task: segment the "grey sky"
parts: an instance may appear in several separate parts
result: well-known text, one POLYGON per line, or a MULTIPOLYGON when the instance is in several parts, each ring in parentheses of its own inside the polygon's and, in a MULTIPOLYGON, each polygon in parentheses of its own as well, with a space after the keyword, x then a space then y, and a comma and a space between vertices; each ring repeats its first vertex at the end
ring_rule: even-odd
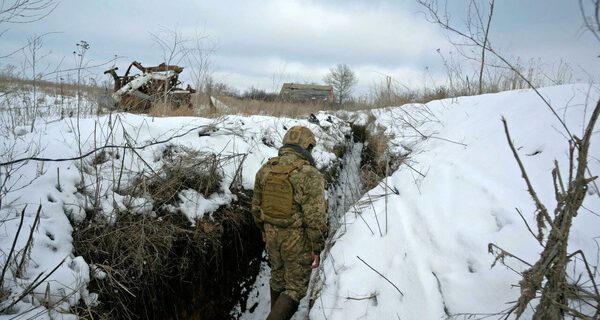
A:
MULTIPOLYGON (((54 31, 62 33, 46 36, 43 46, 53 54, 44 62, 55 63, 64 57, 63 68, 73 67, 74 61, 72 53, 78 40, 86 40, 91 46, 87 56, 95 62, 105 61, 116 55, 124 57, 116 62, 122 68, 135 59, 148 66, 162 62, 162 53, 152 41, 150 34, 165 29, 177 30, 188 38, 200 33, 216 44, 216 51, 212 56, 212 68, 215 79, 242 90, 251 86, 276 91, 282 82, 320 82, 327 69, 338 63, 346 63, 356 71, 359 81, 356 92, 362 94, 388 74, 401 84, 416 88, 431 80, 442 81, 444 70, 437 49, 446 54, 453 49, 440 29, 428 23, 414 1, 357 0, 347 1, 254 0, 212 1, 107 0, 103 1, 62 0, 54 12, 42 21, 29 24, 0 26, 11 29, 0 38, 0 55, 24 44, 28 36, 54 31)), ((593 75, 600 74, 598 57, 600 44, 582 30, 582 20, 575 0, 498 0, 492 27, 492 45, 509 56, 523 59, 540 58, 548 69, 563 59, 572 64, 577 77, 583 79, 583 69, 593 75)), ((460 12, 464 12, 464 1, 452 0, 450 10, 454 12, 453 19, 458 25, 463 25, 460 12)), ((0 60, 0 65, 20 64, 21 56, 0 60)), ((98 75, 107 67, 93 71, 98 75)), ((98 80, 108 79, 97 75, 98 80)))

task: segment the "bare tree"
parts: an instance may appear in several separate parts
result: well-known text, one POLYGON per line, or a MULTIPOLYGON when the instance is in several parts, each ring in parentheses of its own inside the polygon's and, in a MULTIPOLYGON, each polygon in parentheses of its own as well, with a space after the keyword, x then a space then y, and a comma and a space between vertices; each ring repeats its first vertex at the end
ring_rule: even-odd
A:
POLYGON ((196 32, 194 39, 193 38, 185 49, 187 52, 185 58, 188 69, 191 75, 192 85, 198 90, 202 90, 207 80, 211 75, 211 56, 216 50, 216 43, 209 38, 208 36, 200 34, 196 32))
MULTIPOLYGON (((177 30, 163 28, 157 33, 150 33, 153 40, 162 52, 162 58, 165 64, 169 65, 174 64, 178 64, 186 58, 189 52, 185 47, 185 44, 190 40, 186 38, 177 30)), ((169 87, 168 83, 170 80, 168 77, 165 81, 165 86, 163 96, 163 103, 167 104, 169 87)))
POLYGON ((339 64, 334 68, 330 68, 328 74, 324 76, 323 81, 328 84, 332 86, 335 95, 335 99, 337 104, 341 105, 348 99, 352 92, 352 87, 356 84, 357 80, 355 75, 348 65, 344 64, 339 64))
POLYGON ((489 42, 489 34, 491 22, 494 10, 494 0, 489 0, 489 8, 488 12, 487 21, 484 25, 482 8, 481 9, 476 0, 471 0, 471 4, 473 7, 475 12, 474 16, 476 17, 477 21, 475 25, 483 32, 483 40, 482 38, 483 46, 481 49, 481 56, 479 76, 479 88, 478 93, 481 94, 483 93, 483 77, 485 62, 486 47, 488 46, 489 42))
POLYGON ((38 93, 38 81, 41 80, 48 67, 47 66, 40 70, 40 62, 50 54, 50 51, 42 52, 43 46, 43 38, 50 33, 39 35, 35 35, 28 38, 27 45, 24 50, 25 66, 26 68, 30 69, 32 79, 33 109, 30 114, 27 104, 26 106, 28 115, 31 119, 30 131, 33 132, 38 111, 39 104, 37 95, 38 93))

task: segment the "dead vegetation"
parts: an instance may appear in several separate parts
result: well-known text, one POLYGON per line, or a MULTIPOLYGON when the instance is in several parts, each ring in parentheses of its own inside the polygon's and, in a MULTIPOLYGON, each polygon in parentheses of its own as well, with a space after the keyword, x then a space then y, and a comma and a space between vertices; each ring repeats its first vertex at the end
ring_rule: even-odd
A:
MULTIPOLYGON (((90 284, 90 289, 98 293, 103 305, 93 310, 76 310, 82 316, 97 319, 222 319, 242 297, 242 282, 256 276, 263 247, 259 231, 254 225, 249 212, 251 193, 241 190, 235 190, 238 201, 196 220, 193 227, 187 217, 175 209, 180 191, 192 189, 206 196, 220 191, 222 178, 221 164, 230 159, 211 154, 202 153, 182 147, 170 145, 160 154, 164 163, 160 173, 139 174, 124 191, 131 196, 152 199, 154 214, 139 214, 128 210, 117 212, 113 222, 99 223, 89 219, 79 224, 74 223, 73 242, 75 254, 83 256, 91 266, 95 277, 90 284)), ((253 281, 245 281, 247 286, 253 281)))
POLYGON ((512 141, 506 121, 503 119, 506 136, 511 149, 516 160, 536 208, 536 234, 523 218, 529 231, 543 249, 539 258, 533 265, 490 243, 490 253, 496 255, 496 261, 504 262, 505 257, 512 257, 526 264, 528 268, 521 273, 522 279, 519 283, 521 294, 518 300, 506 313, 507 317, 514 313, 518 318, 529 308, 532 301, 540 299, 533 312, 533 319, 562 319, 569 317, 584 319, 597 319, 600 315, 600 288, 596 282, 598 267, 590 264, 582 250, 569 253, 569 236, 572 223, 582 205, 589 188, 596 188, 592 183, 598 178, 588 172, 588 155, 592 134, 597 120, 600 115, 600 101, 598 101, 587 125, 582 138, 572 136, 569 142, 569 167, 566 177, 562 174, 556 160, 552 174, 557 204, 552 214, 540 200, 512 141), (581 274, 571 274, 566 270, 572 268, 578 262, 586 267, 581 274))
POLYGON ((196 116, 196 110, 192 107, 187 106, 182 106, 175 108, 169 103, 158 102, 152 104, 148 111, 148 115, 152 116, 161 117, 165 116, 172 117, 192 116, 196 116))
POLYGON ((230 108, 230 112, 235 114, 256 115, 286 116, 293 117, 304 117, 322 110, 331 110, 333 105, 326 103, 299 102, 281 101, 277 100, 273 101, 265 101, 250 99, 243 99, 245 100, 227 96, 222 96, 217 98, 230 108))
POLYGON ((205 153, 179 146, 169 145, 162 151, 162 159, 164 163, 160 171, 148 173, 140 173, 137 177, 133 179, 133 183, 125 190, 125 194, 152 199, 155 208, 159 209, 166 204, 175 204, 178 199, 177 195, 182 191, 188 189, 192 189, 206 196, 218 191, 222 180, 223 173, 221 169, 221 162, 227 160, 210 153, 205 153))
MULTIPOLYGON (((17 90, 20 91, 30 91, 32 86, 35 85, 42 92, 50 96, 56 96, 75 97, 78 89, 77 84, 66 83, 58 81, 21 79, 0 74, 0 92, 8 92, 17 90)), ((98 86, 90 85, 80 85, 78 90, 89 96, 93 96, 105 92, 106 89, 98 86)))
POLYGON ((403 160, 388 152, 392 138, 390 135, 385 132, 385 128, 375 123, 375 117, 371 113, 366 124, 353 124, 352 127, 354 141, 365 143, 361 155, 361 181, 364 189, 369 190, 376 186, 386 177, 397 169, 403 160))
POLYGON ((173 318, 194 319, 199 315, 204 319, 219 319, 230 311, 241 296, 240 280, 250 277, 257 272, 258 263, 250 264, 242 263, 256 258, 262 250, 258 233, 253 228, 253 222, 242 204, 220 209, 210 217, 198 220, 192 228, 186 218, 178 214, 168 214, 154 218, 143 215, 133 215, 127 212, 120 214, 113 225, 88 224, 73 231, 73 241, 76 254, 84 256, 98 277, 91 282, 90 289, 99 293, 103 305, 94 311, 105 319, 169 319, 173 318))

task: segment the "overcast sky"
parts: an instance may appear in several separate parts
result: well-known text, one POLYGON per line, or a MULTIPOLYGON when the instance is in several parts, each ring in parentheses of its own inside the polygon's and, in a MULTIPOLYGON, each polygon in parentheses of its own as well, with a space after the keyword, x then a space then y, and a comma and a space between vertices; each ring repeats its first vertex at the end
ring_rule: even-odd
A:
MULTIPOLYGON (((400 84, 415 88, 422 87, 426 81, 441 82, 445 72, 438 50, 447 57, 454 50, 447 37, 438 27, 427 22, 421 8, 412 0, 338 0, 320 1, 280 0, 195 1, 173 0, 106 0, 100 1, 62 0, 51 14, 43 20, 28 24, 0 25, 0 29, 10 28, 0 39, 0 55, 23 45, 30 35, 57 32, 44 37, 44 48, 53 52, 42 62, 54 65, 63 58, 62 68, 74 67, 73 51, 80 40, 86 40, 91 45, 86 57, 94 64, 108 60, 116 55, 121 57, 116 64, 122 72, 131 61, 136 60, 145 65, 156 65, 163 61, 163 53, 152 39, 151 33, 159 34, 164 30, 176 30, 186 38, 202 35, 207 43, 213 43, 216 49, 211 58, 213 77, 242 91, 251 86, 271 91, 278 90, 282 82, 320 82, 330 67, 340 63, 346 63, 356 72, 359 82, 355 91, 358 95, 367 93, 370 87, 388 75, 400 84)), ((530 59, 539 57, 548 71, 562 59, 570 63, 577 79, 585 81, 585 71, 593 75, 600 74, 599 58, 600 44, 584 28, 576 0, 498 0, 496 4, 491 30, 492 45, 511 58, 530 59)), ((466 12, 465 1, 451 0, 452 22, 462 28, 461 12, 466 12)), ((17 55, 0 61, 0 67, 10 64, 21 65, 22 57, 17 55)), ((98 80, 109 79, 100 73, 108 67, 93 70, 98 80)))

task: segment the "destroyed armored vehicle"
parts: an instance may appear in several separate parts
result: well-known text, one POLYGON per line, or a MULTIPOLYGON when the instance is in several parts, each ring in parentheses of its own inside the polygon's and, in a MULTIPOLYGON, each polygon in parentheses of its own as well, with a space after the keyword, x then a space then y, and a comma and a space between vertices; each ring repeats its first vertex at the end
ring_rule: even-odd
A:
POLYGON ((184 68, 176 65, 166 65, 164 62, 157 66, 151 67, 145 67, 135 60, 129 66, 123 76, 120 76, 116 73, 117 67, 105 71, 104 74, 110 74, 114 80, 114 92, 112 96, 117 106, 128 111, 138 111, 142 112, 147 111, 151 107, 153 103, 161 102, 166 103, 173 108, 184 107, 191 107, 191 94, 196 92, 188 85, 186 89, 178 88, 181 83, 178 78, 184 68), (141 73, 132 74, 132 67, 137 68, 141 73))

